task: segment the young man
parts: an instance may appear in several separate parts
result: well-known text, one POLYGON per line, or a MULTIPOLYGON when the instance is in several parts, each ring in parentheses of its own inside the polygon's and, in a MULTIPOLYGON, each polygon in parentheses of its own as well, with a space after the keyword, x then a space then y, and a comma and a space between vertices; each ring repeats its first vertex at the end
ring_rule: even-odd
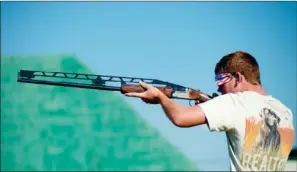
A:
POLYGON ((176 103, 167 97, 158 89, 141 81, 140 84, 146 91, 142 93, 126 93, 126 96, 138 97, 147 103, 159 103, 162 107, 165 113, 172 123, 179 127, 191 127, 206 124, 210 131, 214 131, 225 132, 227 137, 229 154, 232 171, 284 171, 288 156, 292 148, 294 134, 293 119, 291 110, 275 98, 266 93, 261 84, 259 66, 255 58, 251 55, 245 52, 237 51, 223 57, 217 64, 215 68, 216 82, 218 86, 218 90, 222 95, 203 103, 198 104, 192 107, 185 107, 176 103))

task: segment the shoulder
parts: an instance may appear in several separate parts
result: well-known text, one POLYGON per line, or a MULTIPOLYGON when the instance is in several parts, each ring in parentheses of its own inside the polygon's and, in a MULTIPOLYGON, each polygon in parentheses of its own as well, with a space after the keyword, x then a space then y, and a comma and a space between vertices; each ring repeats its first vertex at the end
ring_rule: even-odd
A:
POLYGON ((207 120, 207 123, 210 131, 229 131, 234 128, 238 126, 239 122, 239 118, 240 119, 247 114, 246 110, 247 110, 244 100, 244 94, 240 93, 228 93, 230 94, 225 94, 203 103, 199 104, 207 120))
POLYGON ((252 92, 248 91, 244 92, 230 93, 222 95, 221 95, 217 97, 213 98, 215 99, 209 100, 211 101, 219 103, 228 103, 226 102, 233 103, 234 105, 238 104, 238 105, 244 102, 254 102, 256 98, 257 100, 258 98, 258 97, 257 93, 252 92))
POLYGON ((292 113, 291 109, 280 100, 271 96, 270 95, 269 104, 274 107, 280 111, 286 112, 287 113, 292 114, 292 113))
POLYGON ((271 96, 269 100, 267 102, 268 106, 269 104, 270 109, 277 113, 279 117, 283 119, 282 121, 288 123, 292 123, 293 121, 293 113, 291 109, 280 100, 271 96))
POLYGON ((216 113, 240 116, 244 116, 250 114, 257 114, 258 111, 262 108, 266 106, 263 97, 259 94, 251 91, 248 91, 244 92, 230 93, 222 95, 221 95, 210 100, 204 103, 200 104, 200 106, 205 113, 216 113), (240 114, 242 115, 237 115, 240 114))

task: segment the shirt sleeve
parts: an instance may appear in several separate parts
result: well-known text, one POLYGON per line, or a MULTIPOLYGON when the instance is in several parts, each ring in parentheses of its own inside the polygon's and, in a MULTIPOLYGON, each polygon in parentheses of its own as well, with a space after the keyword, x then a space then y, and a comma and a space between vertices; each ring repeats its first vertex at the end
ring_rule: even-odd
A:
POLYGON ((199 104, 202 109, 204 112, 208 122, 208 126, 210 131, 227 131, 232 129, 235 128, 235 123, 237 118, 240 114, 240 107, 239 98, 237 94, 225 94, 203 103, 199 104))

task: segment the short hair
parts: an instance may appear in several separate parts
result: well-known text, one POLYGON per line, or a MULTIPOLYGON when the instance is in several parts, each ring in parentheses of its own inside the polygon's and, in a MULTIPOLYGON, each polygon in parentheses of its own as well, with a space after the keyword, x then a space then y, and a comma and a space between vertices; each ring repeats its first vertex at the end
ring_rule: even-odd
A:
POLYGON ((258 63, 256 59, 251 54, 241 51, 237 51, 223 56, 221 59, 216 65, 215 69, 215 73, 216 75, 220 73, 231 73, 238 72, 242 74, 246 79, 248 82, 254 85, 261 85, 260 72, 258 63))

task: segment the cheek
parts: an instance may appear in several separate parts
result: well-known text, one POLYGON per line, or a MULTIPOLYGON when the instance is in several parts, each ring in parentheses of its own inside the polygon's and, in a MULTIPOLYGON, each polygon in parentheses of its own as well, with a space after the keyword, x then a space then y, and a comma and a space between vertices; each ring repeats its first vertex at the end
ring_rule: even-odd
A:
POLYGON ((235 87, 237 88, 233 87, 235 86, 234 80, 232 80, 232 81, 226 84, 226 88, 228 91, 229 92, 237 92, 239 88, 235 87))
POLYGON ((221 85, 221 90, 222 94, 225 94, 230 93, 230 89, 225 83, 222 87, 221 85))
POLYGON ((225 93, 233 93, 237 91, 235 87, 234 89, 234 85, 233 82, 229 82, 225 84, 222 86, 222 91, 225 93))
POLYGON ((230 83, 228 83, 224 85, 224 91, 228 93, 232 91, 232 88, 230 83))

